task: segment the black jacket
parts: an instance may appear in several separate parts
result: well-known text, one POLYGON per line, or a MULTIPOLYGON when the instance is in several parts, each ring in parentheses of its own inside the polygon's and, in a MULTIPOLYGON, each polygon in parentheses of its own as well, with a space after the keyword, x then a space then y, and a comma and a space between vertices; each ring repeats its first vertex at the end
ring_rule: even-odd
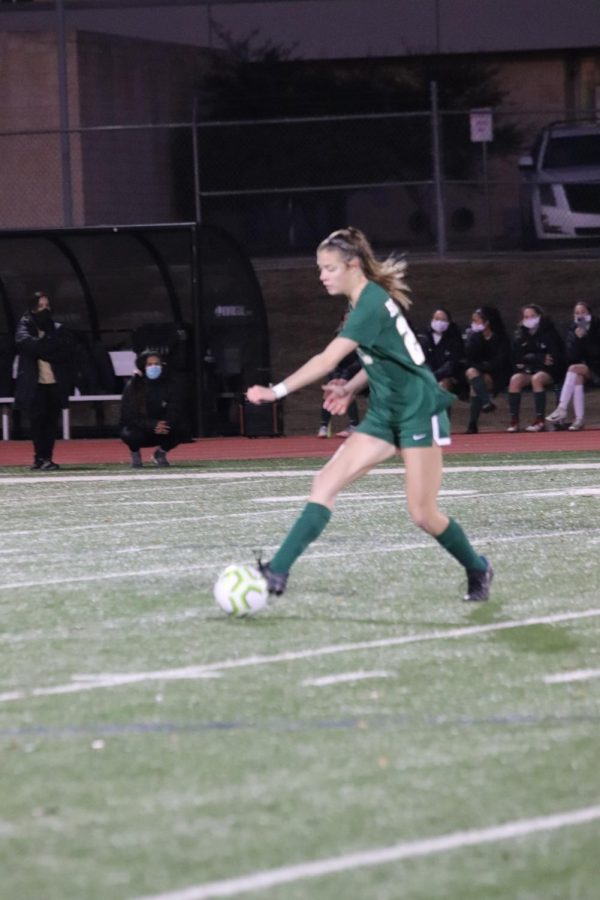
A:
POLYGON ((54 322, 41 337, 33 320, 29 314, 25 314, 19 321, 15 336, 15 351, 19 356, 15 393, 15 404, 20 408, 26 410, 30 408, 34 398, 39 378, 38 359, 50 363, 55 378, 63 408, 68 407, 68 399, 73 387, 73 368, 74 342, 72 334, 68 329, 54 322))
POLYGON ((441 338, 436 344, 433 331, 430 327, 426 332, 418 333, 418 339, 424 352, 427 364, 431 369, 437 381, 446 378, 461 379, 464 372, 465 364, 465 349, 462 336, 458 328, 454 323, 450 323, 448 328, 441 336, 441 338))
POLYGON ((522 325, 516 330, 512 345, 512 369, 514 373, 522 373, 533 374, 537 372, 548 372, 555 382, 559 382, 564 375, 565 363, 565 350, 564 343, 552 322, 546 318, 542 318, 538 327, 534 334, 522 325), (546 364, 546 356, 552 357, 553 363, 546 364))
POLYGON ((169 375, 162 373, 158 379, 152 381, 143 375, 134 375, 127 384, 122 396, 120 421, 121 427, 132 427, 147 431, 153 431, 157 423, 164 420, 173 428, 187 429, 186 397, 182 379, 177 373, 169 375))
POLYGON ((494 393, 504 390, 509 380, 511 368, 510 353, 510 342, 508 336, 503 332, 493 332, 490 338, 486 339, 481 332, 474 332, 468 329, 465 339, 466 368, 474 367, 484 374, 488 374, 492 378, 494 393))
POLYGON ((600 376, 600 318, 593 316, 587 332, 584 337, 578 337, 575 333, 578 326, 573 322, 569 327, 566 338, 566 349, 567 365, 578 363, 586 363, 596 376, 600 376))

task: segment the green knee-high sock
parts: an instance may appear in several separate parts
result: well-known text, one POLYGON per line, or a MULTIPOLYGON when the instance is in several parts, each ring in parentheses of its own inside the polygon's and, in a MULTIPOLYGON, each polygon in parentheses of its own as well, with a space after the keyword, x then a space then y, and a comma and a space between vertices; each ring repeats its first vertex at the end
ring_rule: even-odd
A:
POLYGON ((545 418, 546 404, 546 391, 534 391, 534 406, 536 418, 541 419, 545 418))
POLYGON ((515 419, 519 418, 521 398, 521 392, 509 392, 508 395, 509 409, 511 418, 515 419))
POLYGON ((323 505, 309 501, 294 524, 273 558, 269 564, 272 571, 276 573, 287 573, 295 561, 314 540, 319 537, 331 518, 331 511, 323 505))
POLYGON ((442 534, 435 536, 438 543, 458 561, 465 569, 472 570, 484 570, 486 566, 481 557, 474 549, 470 543, 461 526, 454 520, 450 517, 448 526, 442 534))

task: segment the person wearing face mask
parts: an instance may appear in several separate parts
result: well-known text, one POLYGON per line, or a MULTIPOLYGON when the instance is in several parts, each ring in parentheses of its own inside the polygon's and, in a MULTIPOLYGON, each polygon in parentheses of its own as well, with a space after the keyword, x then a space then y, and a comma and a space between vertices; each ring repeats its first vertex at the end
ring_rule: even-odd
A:
POLYGON ((122 441, 129 447, 131 454, 131 467, 142 468, 141 448, 156 447, 151 457, 154 464, 160 467, 169 467, 168 452, 183 442, 189 440, 189 429, 186 422, 184 389, 177 374, 169 374, 167 366, 159 353, 148 350, 138 355, 134 374, 126 386, 121 400, 120 435, 122 441))
POLYGON ((20 319, 16 329, 15 340, 18 365, 15 392, 15 407, 27 413, 33 445, 34 454, 31 469, 46 472, 60 469, 53 459, 57 425, 61 410, 68 406, 68 399, 73 387, 73 374, 74 338, 69 330, 54 321, 50 301, 45 292, 35 292, 28 310, 20 319))
POLYGON ((584 426, 585 400, 584 392, 586 384, 600 384, 600 318, 592 314, 592 309, 588 303, 579 301, 574 307, 573 320, 567 332, 566 345, 567 370, 556 410, 546 417, 546 421, 556 426, 566 426, 569 405, 572 401, 575 418, 567 429, 571 431, 580 431, 584 426))
POLYGON ((466 378, 469 385, 470 399, 469 419, 466 434, 478 434, 478 420, 481 412, 489 413, 497 409, 491 398, 506 388, 510 372, 510 343, 500 314, 494 307, 482 306, 473 312, 470 327, 465 335, 466 378))
POLYGON ((465 358, 464 343, 459 329, 448 311, 443 308, 439 308, 434 311, 428 330, 418 334, 418 339, 423 349, 427 363, 441 388, 458 395, 464 387, 464 378, 465 358))
POLYGON ((522 391, 529 386, 533 392, 534 406, 534 420, 524 429, 529 432, 539 432, 545 429, 546 390, 553 385, 559 383, 564 373, 564 343, 551 320, 537 304, 529 304, 521 307, 521 318, 512 343, 512 355, 513 373, 509 381, 508 396, 510 416, 509 432, 518 432, 520 428, 519 419, 522 391))

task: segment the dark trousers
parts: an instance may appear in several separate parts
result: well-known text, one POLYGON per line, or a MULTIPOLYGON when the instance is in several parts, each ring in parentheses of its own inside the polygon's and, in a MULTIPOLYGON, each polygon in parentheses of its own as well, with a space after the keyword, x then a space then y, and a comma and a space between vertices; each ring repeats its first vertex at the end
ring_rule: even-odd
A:
POLYGON ((51 460, 56 438, 57 422, 62 409, 62 404, 59 389, 56 384, 38 384, 36 390, 32 404, 29 410, 29 422, 35 457, 39 459, 51 460))
POLYGON ((172 426, 169 434, 156 434, 152 429, 144 429, 131 426, 125 426, 121 430, 120 437, 133 453, 144 447, 159 447, 166 452, 173 449, 183 441, 187 440, 188 436, 183 429, 172 426))

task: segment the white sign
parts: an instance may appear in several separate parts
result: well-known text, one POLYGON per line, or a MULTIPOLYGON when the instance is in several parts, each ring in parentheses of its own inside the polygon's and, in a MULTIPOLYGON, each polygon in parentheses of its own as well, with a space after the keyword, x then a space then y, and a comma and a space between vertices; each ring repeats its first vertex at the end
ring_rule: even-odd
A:
POLYGON ((470 137, 472 142, 491 142, 493 139, 493 124, 492 109, 473 109, 470 113, 470 137))

